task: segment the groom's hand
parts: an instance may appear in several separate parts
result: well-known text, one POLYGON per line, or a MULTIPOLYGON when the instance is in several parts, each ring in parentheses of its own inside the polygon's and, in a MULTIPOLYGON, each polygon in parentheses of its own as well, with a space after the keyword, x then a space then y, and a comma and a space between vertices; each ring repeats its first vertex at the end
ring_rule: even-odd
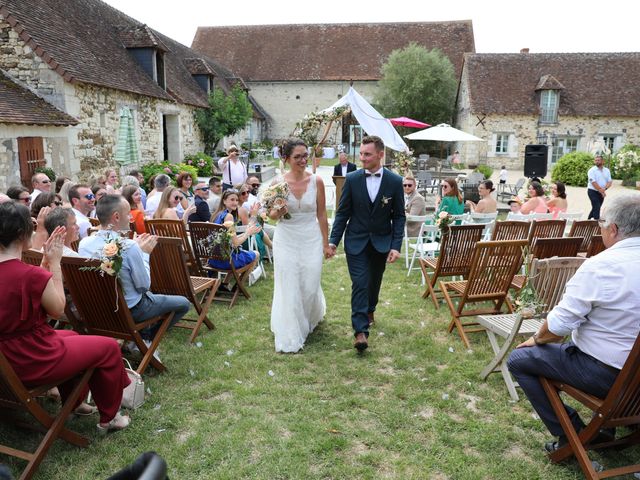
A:
POLYGON ((325 259, 329 259, 336 255, 336 246, 332 244, 328 244, 324 249, 325 259))
POLYGON ((393 263, 400 258, 400 252, 392 249, 391 251, 390 249, 387 259, 387 263, 393 263))

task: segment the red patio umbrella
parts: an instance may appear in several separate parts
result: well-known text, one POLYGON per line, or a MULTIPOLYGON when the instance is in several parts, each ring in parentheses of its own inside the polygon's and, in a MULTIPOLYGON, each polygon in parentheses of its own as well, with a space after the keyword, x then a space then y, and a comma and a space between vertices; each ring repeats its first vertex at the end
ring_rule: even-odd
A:
POLYGON ((412 128, 426 128, 432 126, 426 123, 406 117, 399 117, 397 118, 393 118, 389 119, 392 124, 396 126, 402 126, 412 128))

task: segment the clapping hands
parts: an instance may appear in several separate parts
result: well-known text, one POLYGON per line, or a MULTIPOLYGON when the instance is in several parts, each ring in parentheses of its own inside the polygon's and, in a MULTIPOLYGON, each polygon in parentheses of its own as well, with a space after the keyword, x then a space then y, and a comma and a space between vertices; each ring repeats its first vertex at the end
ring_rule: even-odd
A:
POLYGON ((143 252, 150 254, 155 247, 157 243, 157 236, 148 234, 149 233, 144 233, 139 235, 135 240, 143 252))
POLYGON ((66 227, 58 226, 55 229, 43 245, 43 258, 41 266, 48 269, 53 266, 59 266, 61 258, 63 254, 64 241, 66 236, 66 227))

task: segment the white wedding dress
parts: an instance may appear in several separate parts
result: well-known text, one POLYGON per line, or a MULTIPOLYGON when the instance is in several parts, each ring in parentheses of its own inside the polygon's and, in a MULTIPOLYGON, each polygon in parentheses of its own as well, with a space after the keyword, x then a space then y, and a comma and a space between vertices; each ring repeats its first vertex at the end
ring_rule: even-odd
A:
POLYGON ((290 219, 281 219, 276 227, 273 242, 274 276, 274 291, 271 315, 271 329, 275 337, 275 348, 277 352, 296 352, 303 348, 306 338, 323 318, 326 310, 325 298, 321 286, 321 278, 323 258, 323 241, 316 214, 316 176, 312 174, 307 190, 299 201, 291 192, 288 199, 288 211, 291 215, 290 219))

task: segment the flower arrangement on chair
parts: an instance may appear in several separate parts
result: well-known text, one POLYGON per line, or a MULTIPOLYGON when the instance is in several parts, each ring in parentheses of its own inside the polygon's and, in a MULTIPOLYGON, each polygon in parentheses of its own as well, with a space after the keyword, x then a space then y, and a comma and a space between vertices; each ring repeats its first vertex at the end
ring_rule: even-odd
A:
POLYGON ((434 217, 434 224, 439 227, 441 235, 448 234, 450 229, 450 226, 454 221, 453 217, 446 211, 442 211, 434 217))
POLYGON ((112 276, 118 276, 122 266, 123 259, 122 254, 126 247, 124 240, 119 234, 109 233, 105 239, 105 243, 101 250, 96 257, 90 258, 89 260, 99 259, 100 265, 96 267, 82 267, 81 270, 86 270, 97 271, 103 276, 106 274, 112 276))
POLYGON ((515 302, 516 306, 516 312, 524 318, 533 318, 540 315, 544 310, 545 304, 539 301, 537 294, 531 283, 530 263, 529 262, 529 247, 527 246, 522 249, 524 261, 524 267, 525 283, 516 296, 515 302))
POLYGON ((235 225, 233 221, 227 221, 223 223, 224 228, 211 233, 199 241, 199 246, 208 252, 212 252, 221 256, 226 260, 230 261, 232 252, 237 249, 233 245, 233 239, 235 232, 235 225))

